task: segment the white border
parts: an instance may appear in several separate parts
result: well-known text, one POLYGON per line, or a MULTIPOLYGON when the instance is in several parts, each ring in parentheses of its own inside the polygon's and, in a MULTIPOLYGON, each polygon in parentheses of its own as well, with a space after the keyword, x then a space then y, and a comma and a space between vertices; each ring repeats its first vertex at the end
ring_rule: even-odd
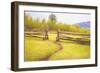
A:
POLYGON ((19 16, 18 14, 19 18, 19 23, 18 21, 19 27, 19 40, 18 38, 19 42, 19 48, 18 46, 19 51, 18 56, 19 54, 19 62, 18 60, 19 64, 19 68, 28 68, 33 67, 31 68, 38 67, 46 67, 55 66, 70 65, 76 65, 91 64, 95 64, 95 43, 94 45, 95 41, 95 37, 94 39, 95 35, 95 10, 91 9, 86 9, 72 8, 66 8, 54 7, 50 7, 36 6, 30 6, 20 5, 19 8, 19 13, 18 11, 19 16), (24 62, 24 10, 28 10, 41 11, 53 11, 60 12, 58 11, 68 12, 66 11, 73 12, 86 13, 90 13, 91 15, 91 20, 90 18, 91 24, 91 34, 92 32, 91 37, 91 47, 90 45, 91 49, 91 51, 90 55, 91 53, 91 58, 89 59, 72 60, 68 60, 56 61, 38 61, 28 62, 24 62))

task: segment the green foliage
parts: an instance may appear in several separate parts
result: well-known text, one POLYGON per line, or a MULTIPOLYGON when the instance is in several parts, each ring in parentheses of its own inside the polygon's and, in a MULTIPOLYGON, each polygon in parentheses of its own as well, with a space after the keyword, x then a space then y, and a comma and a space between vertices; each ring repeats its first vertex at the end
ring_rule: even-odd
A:
POLYGON ((49 16, 49 20, 53 23, 57 22, 56 21, 56 16, 54 14, 50 14, 49 16))
POLYGON ((48 20, 42 19, 36 18, 38 19, 34 19, 30 16, 25 14, 25 18, 24 16, 25 21, 25 25, 26 29, 41 29, 45 30, 43 29, 50 30, 55 30, 60 29, 61 30, 74 32, 87 33, 89 34, 90 32, 90 30, 85 28, 81 28, 79 25, 75 24, 76 25, 71 24, 68 24, 60 22, 61 23, 57 22, 57 19, 55 15, 54 14, 50 14, 48 18, 48 20))
POLYGON ((33 22, 34 22, 32 18, 33 17, 31 17, 27 15, 26 16, 25 14, 24 19, 25 26, 32 27, 33 22))

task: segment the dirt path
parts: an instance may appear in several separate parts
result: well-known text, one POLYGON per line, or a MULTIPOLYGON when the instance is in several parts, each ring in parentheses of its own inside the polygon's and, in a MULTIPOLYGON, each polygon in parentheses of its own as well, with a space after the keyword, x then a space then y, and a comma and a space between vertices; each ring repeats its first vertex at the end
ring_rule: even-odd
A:
POLYGON ((57 44, 59 49, 54 52, 53 53, 49 55, 44 58, 40 59, 41 60, 49 60, 50 57, 56 53, 63 49, 63 48, 60 42, 54 42, 52 43, 57 44))
POLYGON ((63 47, 60 42, 56 42, 55 40, 56 36, 55 34, 50 34, 49 32, 49 41, 57 45, 58 46, 57 49, 59 49, 55 51, 51 54, 39 60, 42 60, 40 61, 49 60, 50 57, 56 53, 63 49, 63 47), (53 37, 52 38, 52 36, 53 36, 53 37))

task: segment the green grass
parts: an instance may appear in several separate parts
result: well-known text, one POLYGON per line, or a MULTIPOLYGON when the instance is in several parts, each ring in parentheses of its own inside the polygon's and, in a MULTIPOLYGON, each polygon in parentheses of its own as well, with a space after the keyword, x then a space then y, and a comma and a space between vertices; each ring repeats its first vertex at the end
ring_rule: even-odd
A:
POLYGON ((58 35, 54 32, 49 32, 49 40, 52 41, 56 41, 56 36, 58 35))
MULTIPOLYGON (((55 50, 56 52, 59 48, 57 44, 53 42, 56 40, 56 33, 54 32, 49 32, 49 40, 44 40, 40 38, 30 37, 25 37, 25 55, 24 57, 25 61, 38 61, 42 60, 48 56, 51 55, 48 60, 55 60, 70 59, 83 59, 90 58, 90 47, 89 45, 85 45, 77 43, 73 41, 64 40, 60 41, 60 42, 62 46, 64 48, 55 53, 55 50)), ((77 37, 71 36, 72 37, 76 38, 77 37)))
POLYGON ((25 61, 31 61, 40 60, 46 57, 51 54, 57 50, 58 50, 57 47, 57 45, 53 43, 52 42, 47 40, 48 41, 37 38, 31 37, 25 37, 25 61))
POLYGON ((64 48, 60 51, 56 53, 49 58, 49 60, 55 60, 68 59, 85 59, 90 58, 90 49, 89 45, 85 45, 79 44, 75 42, 66 40, 67 41, 62 41, 61 43, 63 47, 64 48))

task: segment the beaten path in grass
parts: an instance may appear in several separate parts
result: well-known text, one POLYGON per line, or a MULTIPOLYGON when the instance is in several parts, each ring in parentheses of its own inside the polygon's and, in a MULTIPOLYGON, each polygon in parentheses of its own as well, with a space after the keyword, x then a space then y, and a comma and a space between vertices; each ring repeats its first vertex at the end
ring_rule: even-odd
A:
POLYGON ((51 54, 39 60, 49 60, 50 57, 56 53, 63 49, 63 47, 60 42, 56 42, 55 40, 56 36, 55 33, 51 34, 53 32, 49 33, 49 41, 55 44, 56 44, 58 49, 56 50, 51 54), (53 37, 52 38, 52 36, 53 36, 53 37))
POLYGON ((56 53, 62 50, 63 49, 62 45, 58 42, 53 42, 53 43, 58 45, 58 50, 55 50, 54 53, 51 54, 40 60, 49 60, 50 57, 56 53))

